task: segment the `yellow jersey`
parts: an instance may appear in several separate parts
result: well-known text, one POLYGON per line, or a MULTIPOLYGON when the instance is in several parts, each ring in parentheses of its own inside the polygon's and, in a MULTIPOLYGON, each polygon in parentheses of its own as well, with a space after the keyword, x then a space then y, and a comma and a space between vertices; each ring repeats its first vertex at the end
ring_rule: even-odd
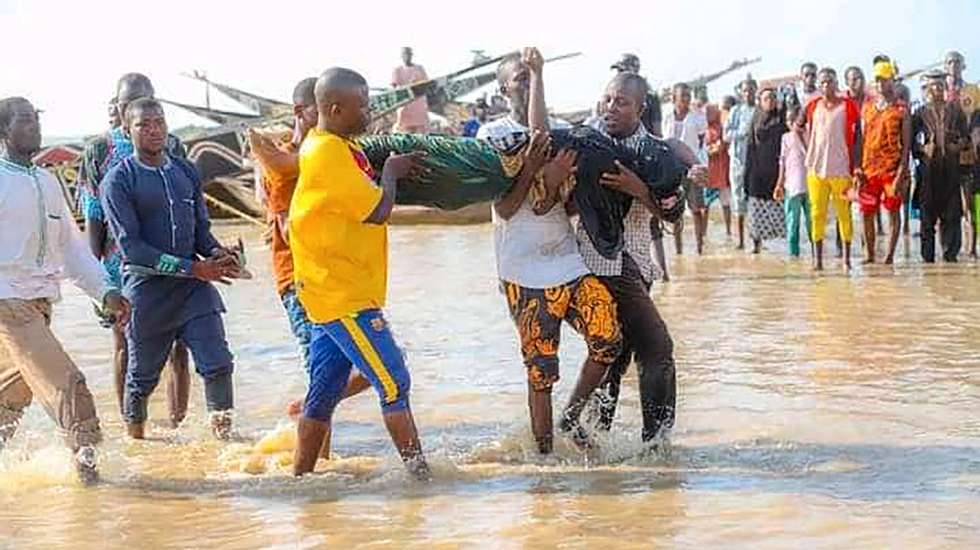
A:
POLYGON ((383 191, 373 180, 374 172, 362 150, 354 143, 334 134, 318 129, 312 129, 304 141, 299 151, 299 178, 289 209, 289 236, 293 259, 297 294, 311 322, 326 323, 368 309, 384 307, 387 279, 387 226, 364 222, 381 202, 383 191))

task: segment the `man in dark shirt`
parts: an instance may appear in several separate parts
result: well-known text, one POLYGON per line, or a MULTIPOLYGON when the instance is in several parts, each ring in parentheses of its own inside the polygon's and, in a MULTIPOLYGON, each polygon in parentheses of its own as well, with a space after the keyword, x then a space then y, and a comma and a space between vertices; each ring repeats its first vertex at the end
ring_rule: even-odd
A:
POLYGON ((232 380, 233 361, 226 342, 221 315, 225 310, 220 297, 212 282, 236 277, 239 272, 238 262, 232 252, 220 245, 212 234, 199 178, 195 168, 184 159, 171 157, 166 151, 167 127, 162 108, 154 99, 142 98, 128 105, 124 116, 126 129, 136 153, 122 161, 108 173, 103 183, 102 202, 111 230, 121 249, 123 268, 123 293, 133 305, 132 321, 127 328, 128 360, 123 412, 130 436, 137 439, 143 438, 149 396, 158 384, 161 370, 175 341, 179 340, 188 346, 194 356, 196 369, 203 376, 208 410, 212 413, 211 423, 215 436, 225 440, 230 434, 233 399, 232 380))
MULTIPOLYGON (((127 106, 137 99, 154 96, 155 91, 149 78, 139 73, 129 73, 122 76, 117 84, 116 95, 110 102, 110 130, 88 143, 84 152, 79 177, 82 211, 85 222, 85 231, 92 253, 101 260, 108 274, 110 283, 117 287, 122 287, 121 264, 121 255, 117 242, 109 230, 100 200, 100 185, 108 171, 133 154, 133 145, 122 125, 122 115, 127 106)), ((186 414, 189 390, 189 360, 186 346, 176 341, 170 356, 167 383, 171 422, 174 427, 180 424, 186 414)), ((114 350, 114 379, 118 403, 122 407, 128 354, 125 335, 121 326, 104 320, 103 325, 113 328, 114 350)), ((185 148, 176 136, 168 135, 166 143, 167 152, 172 157, 186 158, 185 148)))

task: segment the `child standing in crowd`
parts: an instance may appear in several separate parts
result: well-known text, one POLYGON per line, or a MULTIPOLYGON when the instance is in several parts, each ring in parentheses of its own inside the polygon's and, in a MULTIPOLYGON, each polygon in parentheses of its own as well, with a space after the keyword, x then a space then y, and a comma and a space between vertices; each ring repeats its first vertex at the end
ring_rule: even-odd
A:
POLYGON ((728 145, 724 140, 723 130, 722 111, 717 106, 709 104, 706 108, 707 128, 705 143, 708 156, 708 166, 709 174, 708 181, 705 191, 705 221, 709 218, 711 204, 716 200, 720 200, 726 229, 726 235, 731 237, 731 191, 729 181, 729 164, 728 145))
POLYGON ((806 153, 805 122, 799 107, 786 111, 786 126, 790 129, 782 137, 779 161, 779 178, 774 195, 775 200, 783 201, 789 254, 795 258, 800 256, 799 228, 802 214, 805 221, 804 227, 812 252, 811 219, 807 193, 805 159, 806 153))

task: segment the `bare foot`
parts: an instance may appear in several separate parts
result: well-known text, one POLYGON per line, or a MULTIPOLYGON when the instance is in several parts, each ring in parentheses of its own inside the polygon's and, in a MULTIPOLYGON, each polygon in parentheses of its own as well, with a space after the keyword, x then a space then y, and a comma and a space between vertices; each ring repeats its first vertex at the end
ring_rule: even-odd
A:
POLYGON ((875 263, 875 259, 871 257, 867 257, 862 261, 862 265, 868 265, 873 264, 875 263))
POLYGON ((886 265, 891 265, 894 263, 894 259, 893 256, 889 255, 889 257, 888 255, 884 261, 885 266, 886 265))
POLYGON ((417 481, 426 483, 432 481, 432 473, 427 463, 423 457, 420 455, 418 456, 404 461, 405 466, 410 475, 412 475, 417 481))
POLYGON ((131 423, 127 425, 127 431, 129 436, 133 439, 141 440, 145 438, 144 427, 144 423, 131 423))

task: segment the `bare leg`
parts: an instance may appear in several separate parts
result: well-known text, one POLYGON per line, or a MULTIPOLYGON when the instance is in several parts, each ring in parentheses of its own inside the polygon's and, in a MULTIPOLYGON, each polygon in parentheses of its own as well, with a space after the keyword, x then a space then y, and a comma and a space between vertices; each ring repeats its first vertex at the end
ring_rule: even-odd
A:
POLYGON ((695 235, 696 239, 697 252, 700 256, 703 252, 705 230, 706 231, 707 212, 698 211, 694 213, 695 235))
POLYGON ((662 237, 657 239, 653 239, 653 243, 654 257, 663 274, 662 281, 667 282, 670 280, 667 267, 665 251, 662 237))
POLYGON ((753 248, 752 253, 755 254, 760 254, 761 252, 762 241, 759 239, 753 239, 753 248))
POLYGON ((732 233, 731 229, 732 225, 732 212, 730 206, 722 206, 723 216, 726 229, 726 236, 731 237, 732 233))
POLYGON ((187 346, 179 340, 174 343, 168 362, 169 366, 167 380, 167 392, 170 411, 170 416, 172 427, 177 428, 186 416, 188 405, 190 383, 189 364, 189 356, 187 346))
POLYGON ((410 407, 406 406, 406 409, 390 412, 384 414, 384 422, 404 464, 411 474, 419 480, 424 481, 431 479, 431 474, 428 466, 424 458, 415 423, 410 407))
MULTIPOLYGON (((342 397, 344 399, 358 394, 371 387, 369 381, 359 372, 355 370, 350 377, 342 397)), ((288 404, 286 414, 292 419, 297 419, 302 412, 305 402, 304 398, 300 398, 293 401, 288 404)))
POLYGON ((550 388, 543 390, 536 390, 528 381, 528 403, 531 420, 532 432, 540 454, 551 454, 553 446, 552 397, 550 388))
POLYGON ((745 216, 741 214, 737 215, 738 237, 738 243, 737 250, 744 250, 745 246, 745 237, 744 233, 745 221, 745 216))
POLYGON ((570 434, 574 443, 581 448, 590 448, 594 446, 579 423, 581 413, 593 392, 603 380, 608 367, 596 363, 590 359, 586 359, 583 364, 575 387, 564 410, 558 428, 564 433, 570 434))
MULTIPOLYGON (((359 372, 355 370, 351 374, 344 392, 341 398, 342 400, 358 394, 371 387, 370 382, 359 372)), ((328 423, 323 443, 321 447, 320 458, 330 459, 331 445, 332 426, 328 423)), ((300 413, 302 410, 303 401, 301 399, 299 407, 300 413)))
POLYGON ((677 255, 683 255, 683 232, 685 224, 682 217, 674 226, 674 231, 675 249, 677 255))
POLYGON ((319 458, 330 460, 331 449, 332 424, 328 423, 325 432, 322 445, 321 446, 319 454, 319 458))
POLYGON ((875 220, 876 224, 877 234, 878 235, 884 236, 885 232, 884 231, 884 226, 881 214, 880 208, 875 214, 875 220))
POLYGON ((847 242, 843 242, 843 249, 844 265, 845 269, 849 271, 852 267, 851 260, 851 243, 847 242))
POLYGON ((875 222, 876 224, 875 214, 864 214, 863 219, 863 227, 866 252, 864 264, 871 264, 875 263, 876 249, 876 231, 875 222))
POLYGON ((819 240, 814 243, 815 249, 815 260, 814 271, 823 271, 823 240, 819 240))
POLYGON ((125 390, 125 382, 128 363, 128 356, 127 343, 123 329, 117 327, 113 327, 113 339, 114 343, 113 358, 113 368, 114 382, 120 413, 122 409, 125 390))
MULTIPOLYGON (((316 437, 309 444, 310 448, 319 440, 319 450, 315 455, 320 458, 330 459, 330 442, 333 431, 330 422, 322 422, 299 415, 303 410, 303 400, 299 400, 297 405, 298 410, 297 441, 302 441, 304 432, 309 433, 309 437, 316 437)), ((371 387, 371 382, 355 370, 348 379, 342 400, 358 394, 371 387)), ((294 467, 293 471, 294 475, 301 475, 313 471, 313 467, 316 466, 316 458, 312 458, 313 464, 309 464, 310 458, 307 454, 311 452, 309 448, 304 448, 301 452, 299 443, 297 443, 295 459, 296 464, 303 460, 303 468, 294 467)), ((291 403, 291 407, 296 403, 291 403)))
POLYGON ((974 201, 972 194, 968 189, 961 187, 961 194, 963 198, 963 210, 966 214, 962 217, 968 224, 968 229, 970 236, 970 246, 969 255, 972 259, 977 257, 977 233, 975 220, 974 201))
POLYGON ((302 416, 298 420, 297 433, 297 444, 294 454, 294 461, 293 472, 295 476, 300 476, 313 471, 314 469, 326 436, 329 431, 330 423, 315 420, 302 416))
POLYGON ((894 255, 896 250, 901 229, 901 216, 900 212, 894 212, 889 214, 890 220, 890 236, 888 252, 884 263, 889 265, 894 262, 894 255))

